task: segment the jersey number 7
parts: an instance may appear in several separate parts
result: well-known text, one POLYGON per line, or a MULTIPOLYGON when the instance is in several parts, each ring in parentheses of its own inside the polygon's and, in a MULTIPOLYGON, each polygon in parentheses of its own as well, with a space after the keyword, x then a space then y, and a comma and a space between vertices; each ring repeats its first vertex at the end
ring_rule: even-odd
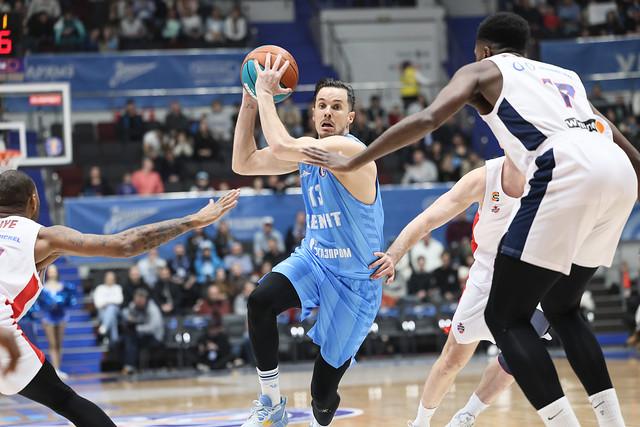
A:
POLYGON ((551 80, 547 78, 542 79, 543 84, 550 84, 555 85, 563 99, 567 108, 572 108, 571 98, 574 98, 575 90, 573 86, 569 84, 552 82, 551 80))

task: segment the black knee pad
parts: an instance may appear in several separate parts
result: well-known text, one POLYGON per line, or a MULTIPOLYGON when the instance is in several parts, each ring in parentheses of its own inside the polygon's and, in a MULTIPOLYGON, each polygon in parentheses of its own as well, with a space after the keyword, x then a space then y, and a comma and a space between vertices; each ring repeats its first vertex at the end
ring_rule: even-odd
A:
POLYGON ((339 394, 336 393, 335 397, 332 402, 324 402, 313 397, 311 406, 313 411, 314 417, 320 424, 324 426, 328 426, 332 421, 339 406, 340 400, 341 400, 339 394))

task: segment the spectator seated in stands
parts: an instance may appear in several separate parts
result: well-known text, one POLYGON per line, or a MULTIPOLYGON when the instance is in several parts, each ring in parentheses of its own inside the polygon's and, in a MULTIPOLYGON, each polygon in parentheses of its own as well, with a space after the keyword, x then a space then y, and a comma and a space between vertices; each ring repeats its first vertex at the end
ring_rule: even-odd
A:
POLYGON ((152 128, 145 132, 143 139, 143 152, 145 156, 155 160, 160 156, 163 150, 165 143, 164 145, 163 131, 159 128, 152 128))
POLYGON ((274 238, 269 238, 267 244, 268 242, 268 247, 267 251, 263 254, 263 261, 269 262, 274 266, 278 264, 284 260, 287 256, 281 249, 279 242, 274 238))
POLYGON ((119 37, 117 31, 111 26, 107 25, 102 29, 98 44, 98 48, 100 52, 111 52, 119 50, 119 37))
POLYGON ((220 100, 214 100, 211 105, 211 111, 207 114, 205 118, 211 134, 214 139, 221 144, 227 145, 231 139, 231 130, 233 126, 232 118, 230 112, 224 108, 220 100))
POLYGON ((152 289, 154 288, 158 279, 160 270, 167 266, 167 262, 159 256, 157 249, 152 249, 148 251, 147 256, 140 259, 137 263, 141 276, 147 285, 152 289))
POLYGON ((233 306, 235 314, 242 315, 247 315, 247 303, 249 297, 256 287, 255 283, 251 281, 246 281, 243 286, 242 292, 235 297, 233 306))
POLYGON ((221 220, 218 225, 214 241, 217 253, 222 257, 223 257, 229 254, 232 246, 237 240, 231 233, 228 221, 221 220))
POLYGON ((166 149, 163 156, 157 159, 157 170, 162 180, 165 192, 180 192, 186 190, 182 181, 184 166, 184 162, 182 158, 177 158, 173 149, 166 149))
POLYGON ((61 13, 61 9, 58 0, 32 0, 28 7, 24 21, 26 24, 26 32, 29 37, 29 43, 34 50, 38 51, 47 50, 53 47, 53 31, 54 23, 61 13))
POLYGON ((120 116, 116 124, 120 138, 121 143, 140 142, 145 132, 145 124, 142 116, 138 113, 136 105, 133 100, 128 100, 126 104, 124 112, 120 116))
POLYGON ((413 164, 406 167, 406 171, 402 179, 402 184, 434 182, 438 180, 438 167, 430 160, 426 159, 423 151, 419 149, 415 149, 413 153, 413 164))
POLYGON ((122 181, 117 188, 117 195, 130 195, 137 194, 137 189, 133 186, 131 173, 127 172, 123 174, 122 181))
POLYGON ((563 25, 563 34, 568 37, 574 37, 578 35, 580 31, 581 14, 582 14, 580 7, 574 0, 561 0, 557 7, 557 14, 563 25))
POLYGON ((267 177, 267 182, 265 188, 270 190, 277 194, 283 194, 287 187, 285 182, 280 176, 276 175, 271 175, 267 177))
POLYGON ((175 134, 176 136, 174 140, 173 138, 171 144, 173 148, 173 153, 177 159, 190 159, 193 155, 193 145, 190 137, 186 131, 180 131, 175 134))
POLYGON ((177 45, 179 39, 181 34, 181 22, 178 18, 177 13, 173 7, 169 7, 167 11, 167 17, 161 32, 161 37, 169 46, 173 46, 177 45))
POLYGON ((424 256, 419 256, 417 260, 417 264, 408 282, 408 286, 407 291, 408 295, 414 296, 419 302, 428 302, 437 301, 440 299, 438 295, 438 289, 433 286, 431 274, 426 271, 426 260, 424 256))
POLYGON ((300 109, 295 105, 292 98, 289 97, 279 104, 277 111, 280 118, 290 135, 296 138, 303 136, 302 117, 300 109))
POLYGON ((225 21, 224 26, 224 34, 228 45, 235 46, 245 46, 248 39, 248 24, 246 19, 243 15, 239 6, 234 6, 225 21))
POLYGON ((454 218, 447 226, 445 236, 447 244, 450 248, 457 248, 466 241, 470 241, 472 234, 472 222, 467 217, 466 211, 463 211, 454 218))
POLYGON ((187 9, 181 17, 181 21, 182 33, 189 47, 199 47, 202 43, 204 31, 204 26, 201 18, 199 14, 191 9, 187 9))
POLYGON ((128 271, 128 275, 123 288, 123 294, 124 298, 123 305, 128 306, 131 301, 136 290, 141 289, 145 289, 149 295, 152 292, 149 286, 145 283, 140 273, 140 271, 137 265, 132 265, 128 271))
POLYGON ((143 289, 137 289, 134 294, 132 302, 122 311, 124 343, 124 363, 123 374, 130 374, 134 372, 138 366, 141 350, 151 351, 161 346, 161 344, 164 334, 164 326, 162 314, 155 302, 150 297, 149 292, 143 289))
POLYGON ((301 243, 305 236, 306 232, 306 215, 304 211, 299 211, 296 215, 294 224, 290 227, 287 233, 285 241, 286 251, 288 253, 292 253, 301 243))
POLYGON ((138 194, 143 195, 156 194, 164 192, 164 185, 160 175, 154 169, 154 161, 148 158, 144 158, 142 162, 142 167, 133 173, 132 178, 132 184, 135 188, 138 194))
POLYGON ((284 245, 284 241, 281 233, 273 227, 273 218, 268 217, 263 220, 263 225, 261 230, 255 233, 253 243, 254 255, 258 264, 261 264, 264 254, 269 251, 269 239, 276 239, 278 250, 283 253, 285 249, 284 245))
POLYGON ((199 123, 198 130, 194 137, 194 152, 196 160, 210 160, 223 161, 221 155, 219 143, 212 135, 210 131, 205 118, 202 118, 199 123))
POLYGON ((220 45, 225 43, 224 31, 224 19, 218 7, 214 6, 213 5, 210 16, 207 18, 206 23, 204 39, 208 44, 216 45, 220 45))
POLYGON ((147 30, 143 22, 139 17, 135 15, 133 8, 131 6, 127 6, 125 10, 125 16, 120 21, 120 31, 121 45, 124 49, 139 48, 143 47, 143 40, 146 38, 147 30))
POLYGON ((233 362, 234 356, 229 339, 223 328, 221 318, 214 318, 208 327, 207 332, 198 342, 198 362, 197 366, 198 370, 203 371, 224 369, 233 362))
POLYGON ((86 32, 83 23, 75 16, 71 10, 67 10, 62 17, 58 20, 54 26, 54 40, 56 45, 60 50, 69 51, 81 50, 85 44, 86 32))
POLYGON ((184 245, 179 243, 173 247, 173 251, 174 257, 168 260, 167 264, 170 269, 173 276, 181 281, 186 281, 192 271, 192 264, 191 260, 187 257, 184 245))
POLYGON ((366 111, 367 120, 370 122, 374 122, 378 119, 382 119, 382 120, 386 125, 387 115, 386 111, 382 105, 380 96, 376 95, 372 95, 370 98, 370 103, 369 107, 366 111))
POLYGON ((195 259, 194 266, 197 283, 202 284, 208 283, 214 279, 216 270, 225 267, 223 263, 215 252, 213 246, 209 241, 209 244, 204 244, 195 259))
POLYGON ((241 267, 243 274, 248 275, 252 273, 253 269, 253 265, 250 256, 244 252, 243 245, 239 242, 234 242, 231 247, 231 253, 224 257, 224 263, 225 269, 230 270, 232 265, 238 263, 241 267))
POLYGON ((91 166, 89 173, 89 177, 83 188, 82 193, 83 196, 103 196, 112 194, 112 190, 107 182, 103 180, 100 166, 91 166))
POLYGON ((205 171, 199 171, 196 175, 194 184, 189 191, 194 192, 210 192, 214 190, 210 182, 209 174, 205 171))
POLYGON ((162 312, 164 316, 175 314, 181 305, 181 296, 182 290, 181 281, 176 281, 172 275, 171 270, 168 266, 160 267, 157 283, 154 285, 152 297, 162 312))
POLYGON ((446 303, 452 303, 457 301, 461 294, 458 278, 458 272, 451 264, 451 255, 447 252, 443 252, 441 258, 441 266, 432 272, 432 286, 437 287, 439 290, 441 295, 446 303))
MULTIPOLYGON (((248 279, 249 276, 243 273, 242 266, 238 263, 234 263, 236 264, 232 264, 227 277, 227 282, 229 286, 230 290, 227 294, 232 298, 234 297, 242 291, 244 284, 248 279)), ((267 261, 265 264, 269 264, 267 261)))
POLYGON ((444 251, 443 245, 436 239, 432 238, 431 234, 427 234, 424 238, 417 243, 410 251, 410 260, 411 266, 415 269, 418 264, 418 259, 421 255, 425 258, 426 264, 426 272, 432 272, 442 265, 442 255, 444 251))
POLYGON ((214 244, 212 240, 205 231, 205 229, 195 229, 189 236, 188 234, 186 249, 187 257, 193 262, 194 262, 202 247, 214 244))
POLYGON ((123 303, 124 299, 122 287, 116 281, 116 274, 112 271, 107 271, 104 277, 104 283, 97 286, 93 293, 93 302, 98 314, 99 323, 98 331, 99 335, 109 340, 109 344, 117 343, 119 339, 119 332, 118 328, 119 322, 120 308, 123 303))
POLYGON ((194 307, 194 311, 196 314, 210 316, 213 318, 220 318, 223 316, 231 313, 231 308, 228 296, 223 293, 217 285, 210 285, 207 289, 205 298, 199 300, 194 307))
POLYGON ((189 118, 183 113, 180 103, 177 101, 173 101, 170 105, 170 110, 165 117, 165 130, 168 132, 181 132, 179 131, 188 132, 190 124, 189 118))

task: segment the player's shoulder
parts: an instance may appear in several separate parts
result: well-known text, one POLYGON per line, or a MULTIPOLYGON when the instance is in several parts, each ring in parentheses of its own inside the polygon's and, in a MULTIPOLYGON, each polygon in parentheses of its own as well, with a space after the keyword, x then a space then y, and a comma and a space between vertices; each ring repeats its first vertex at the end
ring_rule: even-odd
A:
POLYGON ((352 155, 357 153, 366 149, 366 145, 356 137, 350 134, 344 135, 335 135, 327 137, 322 139, 323 144, 325 144, 326 148, 331 151, 341 151, 348 155, 352 155))

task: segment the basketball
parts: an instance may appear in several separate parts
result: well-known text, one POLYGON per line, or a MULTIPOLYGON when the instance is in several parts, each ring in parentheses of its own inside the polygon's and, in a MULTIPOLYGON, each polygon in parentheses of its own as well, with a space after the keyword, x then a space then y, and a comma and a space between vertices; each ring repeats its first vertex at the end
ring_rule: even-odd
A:
MULTIPOLYGON (((268 52, 272 55, 272 64, 278 54, 282 55, 282 63, 288 60, 290 64, 288 68, 285 72, 280 82, 282 87, 293 89, 297 86, 299 75, 298 67, 296 61, 290 53, 281 47, 273 45, 265 45, 257 48, 250 52, 244 59, 241 69, 241 78, 244 89, 255 98, 256 97, 255 86, 255 82, 257 77, 255 67, 253 61, 257 61, 263 69, 268 52)), ((292 94, 282 94, 274 96, 274 102, 277 103, 282 101, 292 94)))

